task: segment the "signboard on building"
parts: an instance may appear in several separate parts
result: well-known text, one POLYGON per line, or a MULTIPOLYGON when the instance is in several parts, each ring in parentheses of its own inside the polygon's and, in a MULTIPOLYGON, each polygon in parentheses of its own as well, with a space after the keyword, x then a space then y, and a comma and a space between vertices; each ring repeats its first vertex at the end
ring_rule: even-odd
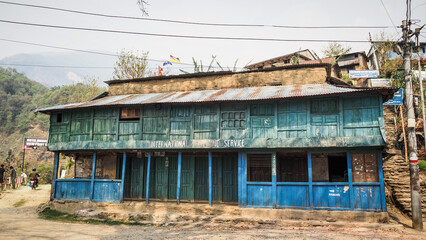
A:
POLYGON ((371 87, 391 87, 390 80, 391 79, 373 79, 369 80, 371 81, 371 87))
POLYGON ((403 89, 401 88, 396 92, 394 93, 394 97, 383 104, 384 105, 402 105, 403 103, 403 89))
POLYGON ((379 71, 377 70, 350 70, 349 73, 349 77, 352 78, 377 78, 379 74, 379 71))
POLYGON ((43 147, 47 146, 48 141, 47 139, 37 138, 24 138, 24 146, 29 147, 43 147))

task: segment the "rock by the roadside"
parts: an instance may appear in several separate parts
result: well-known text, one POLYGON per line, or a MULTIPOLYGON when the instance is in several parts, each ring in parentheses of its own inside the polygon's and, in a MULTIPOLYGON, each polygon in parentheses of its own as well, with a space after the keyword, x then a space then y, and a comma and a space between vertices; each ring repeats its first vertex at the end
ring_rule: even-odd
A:
POLYGON ((329 217, 327 217, 326 220, 328 222, 336 222, 336 219, 329 217))
POLYGON ((49 204, 42 204, 38 206, 36 210, 37 213, 41 213, 45 211, 46 209, 50 209, 50 208, 49 204))

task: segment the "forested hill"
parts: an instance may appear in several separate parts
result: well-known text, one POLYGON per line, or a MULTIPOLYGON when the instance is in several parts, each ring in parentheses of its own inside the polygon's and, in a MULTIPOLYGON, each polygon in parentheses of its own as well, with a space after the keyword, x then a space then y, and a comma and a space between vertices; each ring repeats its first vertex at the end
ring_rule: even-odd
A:
POLYGON ((10 155, 19 156, 22 150, 22 141, 24 137, 41 137, 36 135, 40 135, 47 136, 48 122, 48 116, 44 114, 35 114, 32 110, 39 108, 55 105, 86 101, 101 93, 107 89, 98 87, 95 79, 82 83, 58 87, 48 88, 35 81, 28 78, 23 74, 18 72, 14 69, 10 68, 5 69, 0 67, 0 138, 0 163, 5 162, 10 155))

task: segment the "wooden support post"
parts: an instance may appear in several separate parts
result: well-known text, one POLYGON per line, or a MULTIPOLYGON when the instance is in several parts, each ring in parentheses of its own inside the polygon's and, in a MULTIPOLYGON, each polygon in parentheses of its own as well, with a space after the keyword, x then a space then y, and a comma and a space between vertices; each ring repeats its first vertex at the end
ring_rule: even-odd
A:
POLYGON ((243 170, 241 158, 241 152, 238 152, 238 202, 240 207, 243 206, 242 197, 242 192, 243 178, 242 180, 243 174, 243 170))
POLYGON ((276 152, 275 152, 273 153, 272 154, 271 164, 272 170, 272 207, 275 208, 276 208, 277 202, 277 181, 276 164, 276 152))
POLYGON ((123 155, 122 172, 122 176, 120 190, 121 194, 120 195, 120 202, 123 202, 124 196, 124 184, 125 176, 126 160, 126 152, 124 152, 123 155))
POLYGON ((90 194, 90 201, 92 201, 94 197, 94 183, 95 179, 96 165, 96 152, 93 153, 92 171, 91 183, 90 194))
POLYGON ((58 171, 59 161, 59 157, 60 153, 59 152, 55 152, 54 155, 54 171, 52 187, 51 197, 51 201, 55 199, 56 195, 56 186, 58 171))
POLYGON ((209 172, 208 171, 209 177, 208 175, 209 179, 208 181, 209 185, 209 204, 212 205, 213 203, 213 193, 212 170, 212 152, 208 152, 208 156, 209 172))
POLYGON ((180 194, 181 190, 180 192, 181 186, 181 174, 182 166, 181 168, 182 158, 182 152, 179 152, 178 155, 178 166, 177 179, 178 177, 177 182, 177 204, 180 204, 180 194))
POLYGON ((352 152, 347 152, 347 158, 348 176, 349 189, 350 199, 350 207, 353 212, 355 205, 355 200, 353 184, 352 169, 352 152))
POLYGON ((400 108, 400 113, 402 126, 403 134, 404 144, 405 156, 405 160, 408 162, 407 143, 406 135, 405 131, 405 127, 403 113, 402 106, 404 105, 401 105, 400 108))
POLYGON ((241 195, 243 207, 247 205, 247 153, 245 152, 240 152, 241 157, 242 171, 242 184, 241 195))
POLYGON ((383 165, 383 158, 382 153, 380 150, 378 153, 378 163, 379 177, 380 187, 381 199, 382 211, 386 212, 387 210, 386 202, 385 189, 384 182, 383 165))
POLYGON ((148 152, 148 158, 147 169, 147 173, 146 190, 146 202, 149 203, 149 193, 150 179, 151 163, 152 156, 151 158, 151 152, 148 152))
POLYGON ((312 175, 312 154, 309 150, 308 155, 308 170, 309 188, 309 204, 311 211, 313 208, 313 192, 312 175))

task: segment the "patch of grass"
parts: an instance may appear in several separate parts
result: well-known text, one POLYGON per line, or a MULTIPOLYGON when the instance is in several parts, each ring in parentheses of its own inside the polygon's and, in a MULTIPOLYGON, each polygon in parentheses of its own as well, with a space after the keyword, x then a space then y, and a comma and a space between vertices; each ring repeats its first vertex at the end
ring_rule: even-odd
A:
POLYGON ((14 203, 13 206, 16 208, 23 206, 27 201, 28 200, 23 199, 19 200, 19 201, 14 203))
POLYGON ((54 221, 64 222, 69 223, 79 223, 94 224, 115 225, 144 225, 144 224, 136 222, 117 221, 111 220, 107 220, 109 219, 103 220, 89 219, 85 220, 81 219, 77 216, 74 214, 70 214, 54 210, 48 209, 45 210, 38 215, 42 219, 54 221))
POLYGON ((420 161, 418 162, 420 171, 423 171, 426 175, 426 161, 420 161))

